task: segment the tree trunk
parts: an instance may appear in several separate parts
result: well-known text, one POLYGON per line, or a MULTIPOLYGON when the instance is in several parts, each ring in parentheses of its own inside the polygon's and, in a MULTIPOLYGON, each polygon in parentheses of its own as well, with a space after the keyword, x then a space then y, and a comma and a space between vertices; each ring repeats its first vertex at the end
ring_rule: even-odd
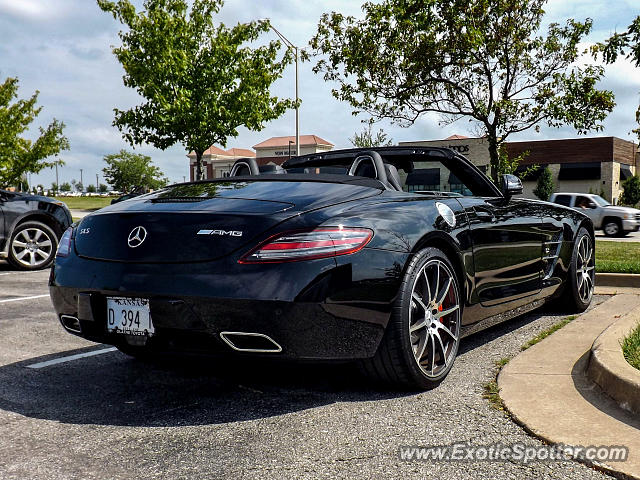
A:
POLYGON ((498 142, 496 132, 487 132, 488 147, 490 159, 490 176, 495 184, 499 186, 500 160, 498 150, 498 142))
POLYGON ((198 181, 203 179, 202 170, 202 160, 203 152, 199 151, 195 151, 196 155, 196 177, 194 180, 198 181))

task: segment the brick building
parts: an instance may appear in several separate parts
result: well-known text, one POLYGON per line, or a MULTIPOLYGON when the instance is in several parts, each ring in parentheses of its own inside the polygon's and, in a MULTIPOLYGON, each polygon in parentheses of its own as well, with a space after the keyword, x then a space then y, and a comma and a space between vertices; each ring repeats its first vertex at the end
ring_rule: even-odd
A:
MULTIPOLYGON (((633 142, 614 137, 587 137, 574 139, 508 142, 506 146, 510 159, 524 152, 529 152, 520 165, 516 174, 521 174, 532 165, 548 166, 551 170, 557 191, 582 192, 600 194, 609 201, 616 203, 622 190, 622 181, 640 171, 640 158, 638 154, 638 145, 633 142)), ((452 148, 466 157, 483 171, 488 172, 489 161, 488 144, 485 138, 472 138, 455 135, 442 140, 403 142, 399 145, 431 146, 452 148)), ((542 168, 523 178, 524 196, 534 198, 533 191, 542 168)))

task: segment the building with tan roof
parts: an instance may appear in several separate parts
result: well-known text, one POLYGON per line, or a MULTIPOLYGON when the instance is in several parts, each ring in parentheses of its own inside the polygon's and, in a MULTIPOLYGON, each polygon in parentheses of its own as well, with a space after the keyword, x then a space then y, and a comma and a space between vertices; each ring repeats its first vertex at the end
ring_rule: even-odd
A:
MULTIPOLYGON (((256 160, 259 165, 275 164, 280 165, 289 158, 296 155, 296 141, 295 136, 280 136, 270 138, 253 146, 256 152, 256 160)), ((334 144, 316 135, 300 135, 300 155, 325 152, 333 149, 334 144)))
MULTIPOLYGON (((204 179, 220 178, 228 175, 234 162, 240 158, 253 158, 257 155, 254 151, 242 148, 232 148, 226 151, 216 146, 211 146, 203 153, 202 164, 204 179)), ((196 177, 196 156, 194 151, 187 155, 190 161, 190 180, 193 181, 196 177)))

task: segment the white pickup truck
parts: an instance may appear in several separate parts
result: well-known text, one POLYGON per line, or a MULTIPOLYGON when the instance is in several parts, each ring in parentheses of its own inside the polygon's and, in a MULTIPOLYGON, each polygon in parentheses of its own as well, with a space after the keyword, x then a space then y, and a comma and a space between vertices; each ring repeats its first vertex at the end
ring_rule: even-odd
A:
POLYGON ((549 202, 555 203, 574 208, 590 217, 593 223, 595 229, 602 229, 607 236, 612 237, 619 237, 640 229, 640 210, 634 208, 618 206, 614 206, 598 195, 593 194, 575 193, 555 193, 551 195, 549 202))

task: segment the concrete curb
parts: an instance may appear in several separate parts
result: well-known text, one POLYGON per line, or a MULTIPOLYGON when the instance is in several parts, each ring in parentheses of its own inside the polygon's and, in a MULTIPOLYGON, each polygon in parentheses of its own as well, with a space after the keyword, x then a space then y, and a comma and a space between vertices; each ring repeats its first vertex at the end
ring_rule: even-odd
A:
POLYGON ((611 325, 598 336, 591 347, 589 365, 587 369, 587 375, 593 381, 606 393, 618 403, 624 409, 640 415, 640 371, 631 366, 625 359, 622 352, 621 341, 631 331, 636 328, 640 321, 640 315, 636 313, 624 316, 611 325))
POLYGON ((596 286, 617 287, 640 288, 640 274, 604 273, 595 273, 595 282, 596 286))
POLYGON ((628 448, 628 456, 625 461, 599 461, 582 459, 578 460, 620 478, 640 478, 640 416, 622 408, 587 377, 586 371, 594 341, 607 328, 623 316, 640 318, 640 294, 618 294, 586 312, 561 329, 511 359, 498 375, 499 394, 512 419, 531 434, 550 444, 582 446, 595 445, 624 446, 628 448))

